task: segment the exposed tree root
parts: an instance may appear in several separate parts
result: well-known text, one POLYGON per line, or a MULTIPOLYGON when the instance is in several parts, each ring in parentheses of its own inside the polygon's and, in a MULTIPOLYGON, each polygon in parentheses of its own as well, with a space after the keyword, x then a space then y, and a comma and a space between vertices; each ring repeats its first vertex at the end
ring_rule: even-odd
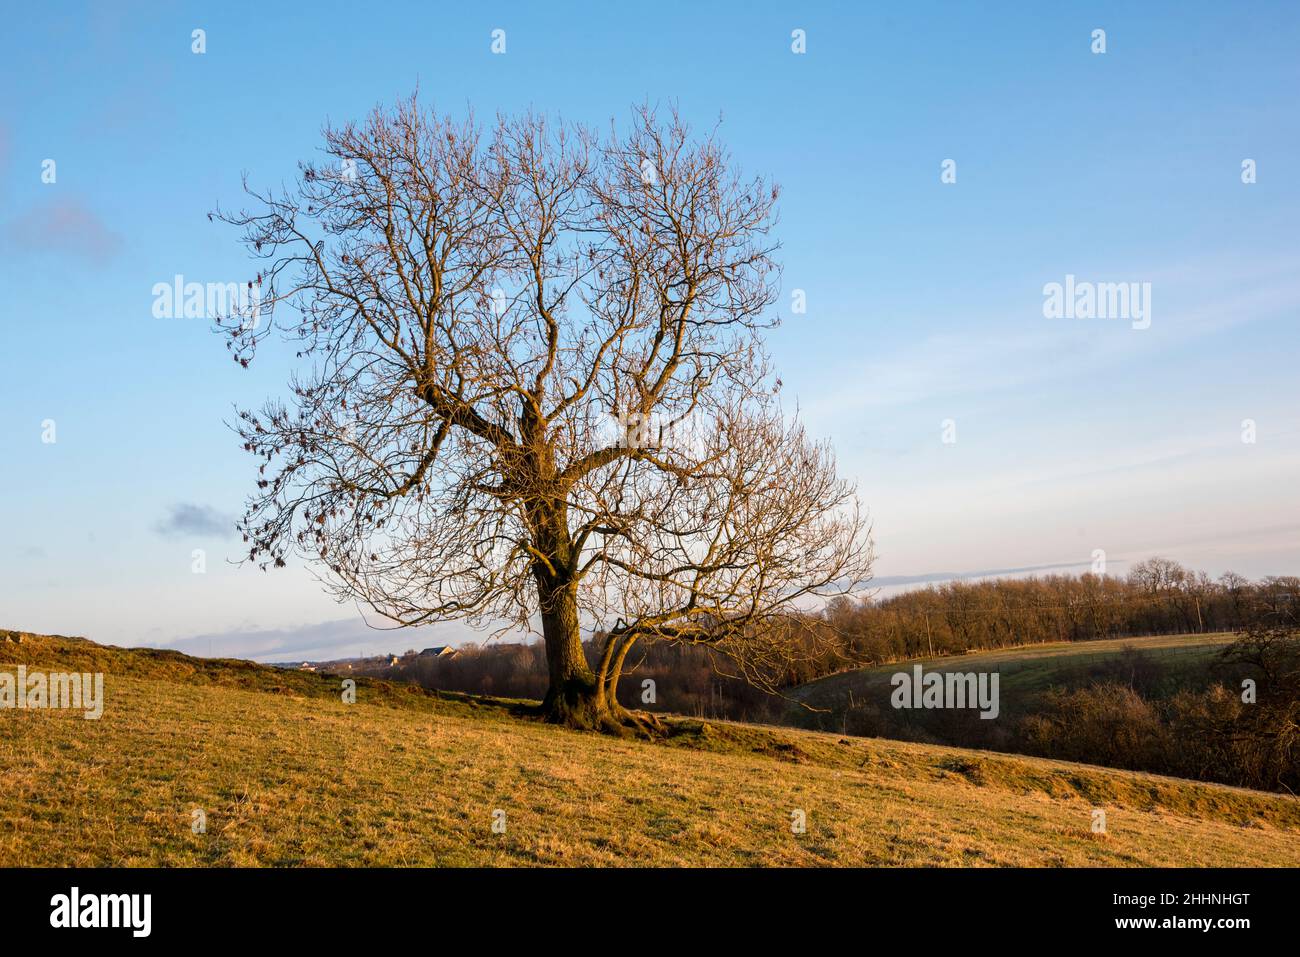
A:
POLYGON ((642 711, 631 711, 616 703, 602 707, 594 694, 571 693, 567 694, 549 695, 538 710, 538 714, 544 721, 573 729, 594 731, 624 738, 660 739, 668 736, 668 727, 658 715, 642 711))

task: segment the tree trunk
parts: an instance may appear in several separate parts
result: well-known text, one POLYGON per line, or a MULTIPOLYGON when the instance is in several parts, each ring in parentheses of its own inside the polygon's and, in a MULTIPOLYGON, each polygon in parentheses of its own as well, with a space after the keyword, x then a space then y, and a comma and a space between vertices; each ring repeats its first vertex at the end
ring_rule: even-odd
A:
POLYGON ((572 584, 553 581, 549 573, 539 572, 537 578, 542 627, 548 664, 549 687, 541 709, 546 720, 572 727, 595 729, 605 727, 613 722, 596 678, 587 662, 581 641, 575 590, 572 584))
POLYGON ((610 655, 602 656, 599 678, 588 664, 581 639, 577 600, 577 585, 572 575, 574 545, 570 536, 566 509, 561 499, 548 505, 539 502, 530 515, 534 550, 539 559, 532 566, 537 589, 549 675, 548 690, 542 704, 542 714, 546 721, 574 728, 623 733, 625 729, 616 707, 607 695, 604 677, 610 655))

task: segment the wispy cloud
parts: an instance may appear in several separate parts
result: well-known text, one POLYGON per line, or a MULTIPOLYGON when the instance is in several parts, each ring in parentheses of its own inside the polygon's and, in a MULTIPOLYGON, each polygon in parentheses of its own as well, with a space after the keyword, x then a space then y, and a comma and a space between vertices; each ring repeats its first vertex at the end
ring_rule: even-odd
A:
MULTIPOLYGON (((880 587, 890 587, 960 580, 989 578, 1002 576, 1031 574, 1037 572, 1085 568, 1090 567, 1090 562, 1066 562, 1045 564, 1008 568, 999 568, 959 571, 938 571, 909 575, 881 576, 872 578, 872 585, 880 587)), ((1109 560, 1108 565, 1122 565, 1123 561, 1109 560)))
POLYGON ((169 647, 197 656, 233 657, 264 661, 321 660, 387 652, 399 652, 411 647, 419 648, 437 644, 459 644, 479 637, 466 626, 454 623, 422 628, 396 628, 389 623, 375 628, 360 619, 343 619, 278 629, 260 629, 253 627, 196 635, 167 643, 169 647))
POLYGON ((71 256, 99 266, 106 265, 116 257, 125 244, 122 236, 111 230, 91 208, 78 200, 62 198, 32 208, 3 228, 3 239, 6 250, 14 254, 33 253, 51 253, 71 256))
POLYGON ((186 503, 181 503, 172 506, 167 516, 155 524, 155 532, 168 538, 199 537, 226 538, 234 536, 236 529, 235 518, 210 507, 186 503))
MULTIPOLYGON (((1274 318, 1293 312, 1300 293, 1296 270, 1300 254, 1286 253, 1266 262, 1180 263, 1152 276, 1157 305, 1151 328, 1137 333, 1125 323, 1085 322, 1043 319, 1040 294, 1033 285, 1009 312, 972 317, 961 327, 910 340, 863 363, 843 364, 815 392, 799 397, 806 419, 827 422, 854 420, 864 413, 961 397, 982 397, 1002 391, 1027 391, 1044 384, 1111 369, 1127 361, 1149 361, 1156 351, 1186 348, 1189 342, 1249 322, 1274 318)), ((1044 282, 1062 277, 1045 275, 1044 282)))

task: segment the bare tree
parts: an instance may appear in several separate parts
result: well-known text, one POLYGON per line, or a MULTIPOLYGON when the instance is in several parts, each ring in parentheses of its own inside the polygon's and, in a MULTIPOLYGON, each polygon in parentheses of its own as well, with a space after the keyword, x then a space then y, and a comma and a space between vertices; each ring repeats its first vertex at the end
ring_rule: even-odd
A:
POLYGON ((621 709, 613 693, 631 646, 641 639, 707 644, 760 684, 788 654, 782 616, 813 601, 860 588, 871 572, 870 530, 851 484, 837 478, 832 452, 783 412, 762 341, 779 278, 770 234, 778 191, 760 179, 743 180, 712 135, 696 140, 674 112, 664 123, 651 108, 636 109, 628 133, 604 133, 534 115, 499 119, 491 129, 426 112, 413 97, 392 110, 376 109, 364 123, 324 129, 324 163, 302 164, 295 188, 278 193, 253 191, 255 209, 214 215, 241 228, 252 254, 263 261, 259 321, 231 314, 220 323, 236 361, 245 365, 274 327, 297 346, 304 371, 292 381, 292 401, 241 414, 237 429, 263 471, 242 523, 251 562, 280 566, 291 553, 324 566, 331 589, 407 626, 456 619, 495 629, 541 627, 549 667, 548 719, 580 727, 620 728, 638 720, 621 709), (607 635, 594 669, 584 654, 579 630, 584 620, 607 635))

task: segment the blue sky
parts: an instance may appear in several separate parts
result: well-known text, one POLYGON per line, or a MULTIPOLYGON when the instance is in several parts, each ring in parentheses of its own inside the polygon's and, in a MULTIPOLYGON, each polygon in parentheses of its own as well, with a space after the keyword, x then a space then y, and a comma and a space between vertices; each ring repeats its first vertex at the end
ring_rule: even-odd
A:
POLYGON ((0 384, 1 514, 0 625, 114 641, 273 658, 385 651, 466 637, 458 625, 415 636, 370 633, 353 607, 331 602, 304 568, 268 574, 227 564, 239 544, 206 527, 238 512, 255 470, 223 422, 285 388, 286 356, 237 369, 203 319, 154 319, 151 287, 178 274, 202 282, 244 281, 252 271, 232 231, 206 219, 216 204, 238 205, 242 172, 261 187, 291 180, 297 160, 314 156, 324 120, 344 121, 420 88, 426 104, 485 117, 532 107, 590 123, 622 119, 638 101, 674 102, 701 128, 714 123, 742 166, 780 182, 784 325, 769 340, 778 369, 814 432, 831 438, 875 518, 879 578, 891 588, 934 574, 1079 565, 1104 548, 1113 571, 1155 553, 1218 573, 1230 568, 1251 576, 1300 573, 1300 381, 1295 373, 1300 318, 1299 11, 1293 4, 694 4, 50 4, 32 5, 0 36, 0 384), (1086 281, 1151 283, 1151 324, 1043 317, 1043 286, 1069 274, 1086 281), (792 290, 805 291, 807 314, 789 314, 792 290), (192 573, 193 549, 207 551, 207 574, 192 573), (206 53, 191 53, 191 31, 206 30, 206 53), (490 52, 495 28, 506 30, 506 55, 490 52), (807 53, 791 52, 793 29, 806 30, 807 53), (1257 183, 1242 183, 1241 163, 1256 160, 1257 183), (1106 53, 1090 51, 1095 28, 1106 30, 1106 53), (957 182, 940 182, 944 160, 956 161, 957 182), (43 160, 56 160, 57 181, 42 183, 43 160), (1242 420, 1255 421, 1256 442, 1242 442, 1242 420), (42 442, 44 421, 55 422, 57 442, 42 442), (943 421, 955 424, 956 442, 941 441, 943 421))

